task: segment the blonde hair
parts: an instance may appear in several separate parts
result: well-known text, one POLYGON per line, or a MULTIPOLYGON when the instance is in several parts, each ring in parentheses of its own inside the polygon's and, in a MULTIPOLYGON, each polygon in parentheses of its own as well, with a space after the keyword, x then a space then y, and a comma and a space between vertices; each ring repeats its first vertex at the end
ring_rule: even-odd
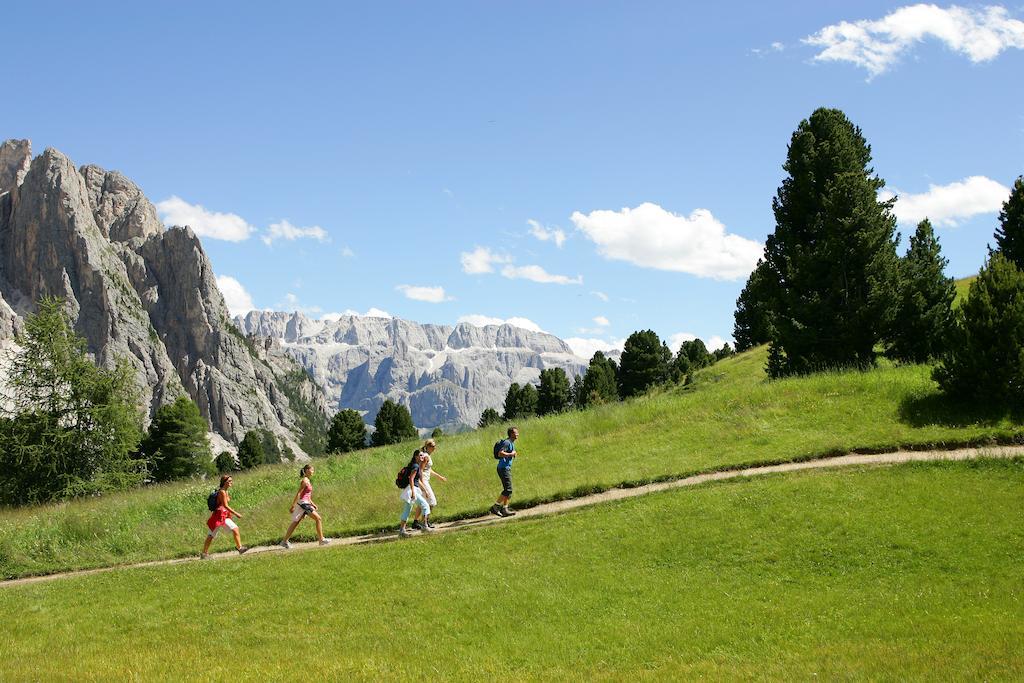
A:
POLYGON ((424 442, 421 450, 425 450, 429 447, 433 447, 436 448, 436 443, 434 439, 429 439, 424 442))

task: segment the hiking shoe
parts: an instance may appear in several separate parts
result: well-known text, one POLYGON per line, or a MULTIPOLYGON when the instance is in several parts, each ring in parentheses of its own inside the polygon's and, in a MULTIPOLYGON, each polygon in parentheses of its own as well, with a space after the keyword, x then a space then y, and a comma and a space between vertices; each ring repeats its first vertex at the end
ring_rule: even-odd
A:
POLYGON ((436 525, 435 525, 431 523, 427 522, 426 525, 427 530, 432 531, 436 530, 436 525))
POLYGON ((411 536, 412 535, 408 530, 404 528, 400 528, 398 532, 399 537, 402 538, 407 538, 411 536))
POLYGON ((209 553, 203 552, 200 555, 200 559, 203 560, 209 559, 210 556, 209 553))
POLYGON ((414 529, 421 530, 421 532, 424 528, 423 524, 418 520, 414 520, 414 522, 410 525, 414 529))
POLYGON ((502 507, 496 504, 491 506, 490 511, 491 513, 500 517, 506 516, 503 511, 502 507))
POLYGON ((287 540, 283 540, 279 545, 283 548, 285 549, 289 549, 292 547, 291 543, 287 540))
POLYGON ((434 527, 428 524, 427 525, 421 526, 421 531, 425 533, 430 533, 434 531, 435 529, 434 527))
POLYGON ((240 555, 245 553, 249 550, 249 546, 243 546, 239 548, 238 547, 237 551, 240 555))
POLYGON ((330 540, 326 538, 319 540, 319 545, 321 546, 325 546, 329 544, 330 540))
POLYGON ((515 516, 517 513, 506 506, 502 508, 502 510, 503 516, 508 517, 515 516))

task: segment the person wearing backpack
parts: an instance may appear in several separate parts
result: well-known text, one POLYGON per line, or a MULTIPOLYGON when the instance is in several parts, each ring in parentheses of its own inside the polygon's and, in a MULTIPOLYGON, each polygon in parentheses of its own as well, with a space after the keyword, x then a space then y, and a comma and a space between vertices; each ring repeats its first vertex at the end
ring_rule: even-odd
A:
POLYGON ((309 478, 316 472, 312 464, 307 463, 300 470, 300 481, 299 486, 289 510, 292 515, 292 520, 280 545, 286 549, 291 547, 289 539, 303 518, 308 515, 315 521, 319 545, 326 545, 330 542, 324 538, 322 522, 322 518, 318 511, 318 507, 312 502, 311 497, 313 488, 309 478))
POLYGON ((430 505, 424 496, 420 487, 421 480, 422 454, 421 449, 416 449, 413 453, 411 460, 398 474, 396 478, 396 485, 403 489, 400 499, 404 503, 403 511, 400 517, 399 538, 405 538, 411 535, 407 528, 407 521, 414 505, 418 505, 423 515, 424 525, 421 529, 425 532, 433 531, 433 527, 429 525, 430 505))
POLYGON ((511 470, 514 459, 517 455, 514 444, 519 435, 517 427, 510 427, 507 432, 507 438, 499 441, 494 445, 493 454, 497 462, 497 473, 503 488, 495 504, 491 506, 490 512, 501 517, 515 516, 516 512, 509 509, 508 504, 512 494, 512 481, 511 470))
POLYGON ((242 518, 241 514, 229 506, 230 497, 227 490, 232 486, 233 480, 231 476, 226 474, 221 476, 219 488, 208 496, 208 506, 211 510, 211 514, 207 522, 208 532, 200 558, 206 560, 209 556, 209 548, 214 538, 222 527, 228 528, 233 534, 236 549, 239 554, 244 554, 249 548, 241 544, 239 528, 231 517, 242 518))
MULTIPOLYGON (((437 449, 435 439, 428 439, 423 445, 421 452, 421 469, 420 488, 431 509, 436 510, 437 500, 430 484, 431 475, 436 475, 442 482, 448 482, 446 477, 433 469, 432 453, 437 449)), ((417 509, 411 527, 422 530, 425 525, 431 528, 434 527, 427 522, 419 520, 423 514, 422 509, 417 509)))

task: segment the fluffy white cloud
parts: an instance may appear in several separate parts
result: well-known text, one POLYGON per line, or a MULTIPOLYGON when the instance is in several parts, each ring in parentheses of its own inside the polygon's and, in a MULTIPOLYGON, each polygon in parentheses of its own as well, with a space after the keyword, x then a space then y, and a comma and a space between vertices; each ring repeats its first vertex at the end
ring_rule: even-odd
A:
POLYGON ((468 274, 480 274, 493 272, 495 264, 509 263, 511 260, 510 256, 496 253, 486 247, 477 246, 472 252, 462 252, 460 257, 463 271, 468 274))
POLYGON ((553 241, 559 249, 562 247, 567 238, 565 232, 558 228, 548 228, 544 226, 537 221, 530 219, 526 222, 530 225, 530 234, 541 241, 553 241))
POLYGON ((439 286, 435 287, 403 285, 398 285, 395 290, 401 291, 407 298, 413 300, 434 303, 440 303, 453 300, 453 297, 447 295, 443 287, 439 286))
POLYGON ((231 315, 243 315, 255 308, 251 295, 245 289, 241 283, 235 278, 228 276, 217 276, 216 281, 231 315))
POLYGON ((198 204, 191 204, 175 195, 156 204, 157 209, 164 224, 168 226, 189 226, 197 236, 236 242, 246 240, 255 229, 237 214, 210 211, 198 204))
POLYGON ((594 353, 598 351, 606 352, 615 351, 620 351, 624 348, 625 339, 611 340, 607 340, 596 338, 587 338, 573 337, 564 340, 571 349, 575 355, 587 360, 593 357, 594 353))
POLYGON ((288 241, 292 241, 303 238, 311 238, 321 242, 325 242, 329 240, 328 232, 319 226, 301 227, 295 226, 286 220, 281 220, 280 222, 271 224, 265 233, 261 236, 261 240, 269 246, 277 239, 284 239, 288 241))
POLYGON ((893 189, 887 188, 878 194, 881 200, 887 200, 898 195, 893 211, 900 223, 915 224, 927 217, 937 226, 954 226, 975 215, 989 213, 997 213, 1010 194, 1010 189, 995 181, 983 176, 972 176, 963 180, 945 185, 929 185, 928 191, 920 194, 905 194, 893 189))
POLYGON ((610 321, 604 316, 597 316, 592 319, 594 323, 600 326, 610 326, 610 321))
POLYGON ((576 285, 582 284, 583 280, 582 276, 578 276, 574 278, 565 275, 549 274, 541 266, 535 265, 517 266, 507 265, 501 269, 502 276, 511 279, 524 279, 543 284, 576 285))
MULTIPOLYGON (((673 353, 677 353, 679 349, 684 341, 691 341, 698 338, 696 335, 686 332, 681 332, 670 336, 667 343, 673 353)), ((708 351, 714 351, 725 345, 728 341, 717 335, 712 335, 706 339, 702 338, 708 351)))
POLYGON ((996 6, 974 9, 953 5, 947 8, 922 3, 899 8, 878 20, 845 21, 826 27, 804 39, 804 43, 822 49, 813 59, 820 61, 843 61, 864 68, 873 77, 885 72, 895 64, 902 55, 927 38, 934 38, 945 44, 948 49, 965 56, 975 63, 992 60, 1003 51, 1011 48, 1024 49, 1024 22, 1010 18, 1007 8, 996 6))
POLYGON ((544 332, 538 324, 526 318, 520 317, 513 317, 505 319, 478 314, 460 316, 457 320, 458 323, 467 323, 479 327, 484 327, 490 325, 498 325, 507 324, 534 332, 544 332))
POLYGON ((320 316, 320 319, 326 321, 335 321, 343 317, 349 316, 390 318, 394 317, 389 313, 377 308, 370 308, 367 312, 361 313, 352 309, 346 309, 341 312, 328 312, 320 316))
POLYGON ((752 271, 763 252, 763 245, 735 234, 727 234, 724 226, 707 209, 696 209, 688 217, 672 213, 653 203, 644 203, 633 209, 624 208, 619 211, 599 210, 587 214, 573 212, 571 219, 575 226, 597 245, 599 253, 610 259, 624 260, 638 266, 686 273, 723 280, 745 277, 752 271))

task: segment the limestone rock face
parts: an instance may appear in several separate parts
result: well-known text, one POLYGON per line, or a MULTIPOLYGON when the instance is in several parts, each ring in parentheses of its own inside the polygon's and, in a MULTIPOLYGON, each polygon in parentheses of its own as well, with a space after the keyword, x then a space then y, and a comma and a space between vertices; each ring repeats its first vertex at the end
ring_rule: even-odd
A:
POLYGON ((29 140, 7 140, 0 144, 0 193, 7 192, 20 184, 27 173, 31 160, 31 144, 29 140))
POLYGON ((501 411, 510 383, 537 383, 541 369, 561 366, 571 378, 586 371, 587 361, 574 355, 566 343, 554 336, 507 325, 478 327, 464 323, 455 326, 425 325, 398 319, 346 316, 333 321, 311 320, 301 313, 254 311, 235 319, 242 330, 257 339, 270 339, 298 360, 324 390, 333 410, 349 408, 361 411, 370 424, 386 398, 407 405, 418 428, 457 429, 475 426, 483 410, 490 407, 501 411))
POLYGON ((4 162, 29 149, 11 141, 0 146, 0 178, 15 178, 15 185, 0 197, 0 340, 9 339, 40 298, 50 295, 63 298, 77 332, 84 337, 97 362, 110 367, 123 357, 134 367, 143 405, 151 412, 186 392, 197 404, 214 431, 229 442, 238 443, 247 430, 259 427, 272 431, 300 457, 305 455, 296 443, 299 420, 282 383, 289 380, 288 390, 323 411, 323 397, 292 359, 278 349, 258 348, 234 329, 208 259, 197 237, 187 228, 163 229, 152 205, 139 188, 119 173, 85 165, 79 170, 60 152, 49 148, 31 162, 26 173, 4 171, 18 165, 4 162))

